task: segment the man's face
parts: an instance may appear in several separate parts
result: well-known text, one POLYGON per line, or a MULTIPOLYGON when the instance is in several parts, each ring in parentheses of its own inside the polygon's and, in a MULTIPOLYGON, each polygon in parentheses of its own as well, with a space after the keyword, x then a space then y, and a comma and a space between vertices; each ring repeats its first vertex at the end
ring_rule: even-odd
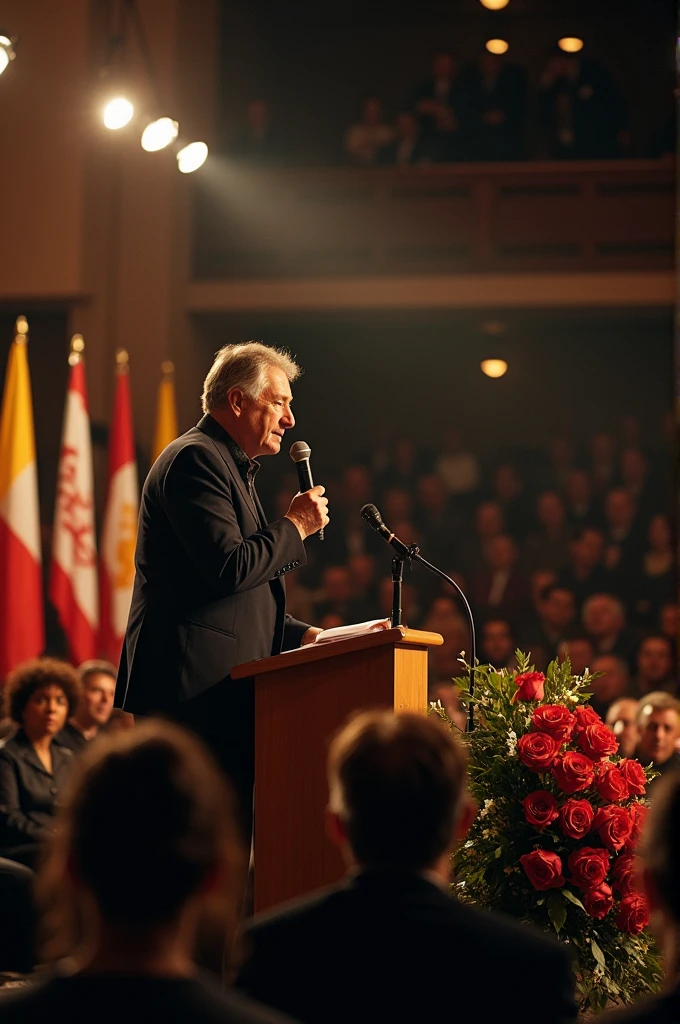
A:
POLYGON ((672 654, 669 642, 659 637, 649 637, 642 644, 638 653, 637 662, 640 676, 649 683, 659 683, 669 677, 672 673, 672 654))
POLYGON ((561 662, 567 656, 569 657, 573 673, 576 675, 583 675, 585 669, 591 665, 593 660, 594 654, 592 645, 587 639, 575 638, 568 641, 562 642, 559 646, 559 654, 561 662))
POLYGON ((493 665, 502 666, 508 662, 513 653, 513 642, 510 628, 507 622, 501 621, 490 621, 483 627, 483 643, 485 654, 493 665))
POLYGON ((597 700, 606 703, 611 703, 623 694, 629 682, 627 667, 619 658, 607 655, 603 655, 594 659, 590 668, 593 673, 602 673, 600 678, 593 680, 590 685, 597 700))
POLYGON ((101 727, 107 724, 112 712, 115 690, 115 681, 109 674, 96 672, 87 676, 83 684, 75 717, 78 722, 85 728, 90 728, 95 725, 101 727))
POLYGON ((275 455, 279 453, 285 431, 293 427, 295 422, 291 409, 292 395, 289 382, 284 372, 276 367, 270 367, 267 371, 264 388, 257 400, 243 395, 240 414, 241 426, 241 445, 248 456, 252 458, 265 455, 275 455))
POLYGON ((638 748, 639 756, 643 764, 651 760, 656 765, 664 764, 675 753, 677 740, 680 736, 680 719, 677 712, 671 708, 653 710, 643 721, 638 748))
POLYGON ((636 722, 637 701, 630 699, 622 699, 612 704, 607 713, 606 723, 616 736, 619 742, 619 755, 626 758, 633 757, 638 743, 639 734, 636 722))
POLYGON ((584 616, 584 624, 587 631, 592 635, 599 638, 618 632, 623 626, 616 605, 607 597, 603 595, 596 598, 592 598, 587 607, 584 616))
POLYGON ((565 589, 554 589, 543 603, 542 611, 544 619, 550 628, 557 630, 563 630, 572 622, 575 616, 575 602, 573 593, 565 589))

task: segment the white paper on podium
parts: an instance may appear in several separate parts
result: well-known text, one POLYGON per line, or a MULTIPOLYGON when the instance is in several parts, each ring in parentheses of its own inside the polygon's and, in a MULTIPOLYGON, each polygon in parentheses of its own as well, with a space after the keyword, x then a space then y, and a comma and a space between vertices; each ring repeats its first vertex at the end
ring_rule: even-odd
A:
POLYGON ((316 636, 315 643, 326 643, 350 638, 377 632, 382 630, 391 628, 391 624, 389 619, 381 619, 377 620, 371 620, 366 622, 336 627, 324 630, 316 636))

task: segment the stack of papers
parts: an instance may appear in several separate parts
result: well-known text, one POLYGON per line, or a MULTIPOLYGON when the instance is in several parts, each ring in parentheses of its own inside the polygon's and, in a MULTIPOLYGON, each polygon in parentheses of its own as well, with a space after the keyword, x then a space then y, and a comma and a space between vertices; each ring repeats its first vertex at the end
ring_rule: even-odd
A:
POLYGON ((389 619, 379 619, 356 624, 336 627, 324 630, 316 636, 315 643, 324 643, 356 637, 372 633, 391 628, 391 624, 389 619))

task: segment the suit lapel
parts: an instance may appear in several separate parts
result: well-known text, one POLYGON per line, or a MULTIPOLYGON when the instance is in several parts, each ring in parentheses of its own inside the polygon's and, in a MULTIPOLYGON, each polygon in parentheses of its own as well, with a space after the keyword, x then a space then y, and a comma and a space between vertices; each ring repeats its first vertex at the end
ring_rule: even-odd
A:
MULTIPOLYGON (((253 514, 256 523, 260 523, 260 514, 237 467, 225 442, 220 436, 222 429, 213 418, 206 414, 197 425, 201 432, 210 437, 228 469, 241 495, 244 502, 253 514)), ((266 518, 262 514, 262 522, 266 522, 266 518)))

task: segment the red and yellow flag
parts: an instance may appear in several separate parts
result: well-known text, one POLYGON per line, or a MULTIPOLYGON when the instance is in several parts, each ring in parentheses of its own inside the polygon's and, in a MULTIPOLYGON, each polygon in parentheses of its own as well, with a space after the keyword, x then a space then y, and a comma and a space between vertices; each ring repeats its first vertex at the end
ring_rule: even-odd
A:
POLYGON ((129 379, 128 353, 122 349, 117 352, 117 369, 113 419, 109 437, 109 466, 107 498, 101 540, 101 566, 100 583, 101 605, 100 628, 100 653, 116 665, 119 661, 131 600, 135 569, 134 556, 136 542, 139 498, 129 379))
POLYGON ((178 436, 178 431, 174 379, 174 364, 170 361, 164 361, 161 365, 161 371, 162 375, 158 391, 156 419, 152 456, 152 463, 156 460, 165 447, 178 436))
POLYGON ((27 349, 28 325, 24 317, 18 317, 16 333, 9 355, 0 418, 0 681, 15 666, 25 660, 39 656, 44 648, 44 618, 41 555, 41 545, 36 456, 30 380, 27 349))

